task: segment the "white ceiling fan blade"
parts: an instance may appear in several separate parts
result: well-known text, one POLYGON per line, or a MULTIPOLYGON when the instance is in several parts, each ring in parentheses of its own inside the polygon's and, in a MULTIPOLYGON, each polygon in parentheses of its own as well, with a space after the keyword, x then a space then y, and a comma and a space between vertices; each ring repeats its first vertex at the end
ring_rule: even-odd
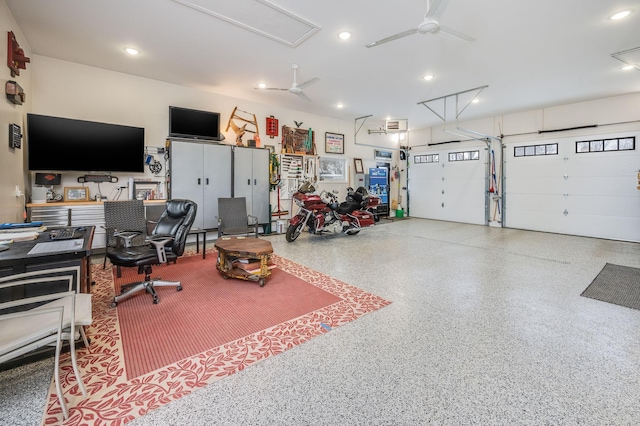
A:
POLYGON ((297 95, 299 97, 309 102, 311 102, 311 99, 305 94, 301 91, 297 91, 299 92, 291 92, 297 95))
POLYGON ((431 0, 430 4, 429 4, 427 12, 424 18, 435 19, 439 19, 444 12, 450 0, 431 0))
POLYGON ((448 38, 461 42, 465 42, 470 43, 475 41, 475 38, 462 33, 449 27, 441 25, 439 29, 436 34, 442 35, 448 38))
POLYGON ((267 87, 263 88, 259 87, 254 87, 254 89, 259 90, 270 90, 283 91, 287 91, 290 89, 275 88, 267 87))
POLYGON ((389 42, 398 39, 411 35, 415 34, 417 31, 416 27, 412 29, 396 34, 368 44, 365 47, 369 48, 377 46, 381 44, 389 42))
POLYGON ((320 81, 320 79, 316 77, 298 85, 296 86, 300 89, 302 89, 311 85, 319 81, 320 81))

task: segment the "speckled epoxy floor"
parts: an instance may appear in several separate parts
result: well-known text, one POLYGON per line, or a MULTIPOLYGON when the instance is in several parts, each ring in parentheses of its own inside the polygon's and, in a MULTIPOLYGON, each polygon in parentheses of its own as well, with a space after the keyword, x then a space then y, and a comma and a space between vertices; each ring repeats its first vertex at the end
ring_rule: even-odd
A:
MULTIPOLYGON (((394 303, 280 355, 268 359, 135 420, 131 425, 413 425, 430 423, 448 425, 634 425, 640 423, 640 312, 579 296, 607 262, 640 268, 640 244, 417 219, 381 224, 356 236, 314 236, 304 233, 293 243, 287 243, 283 235, 267 236, 276 253, 390 300, 394 303)), ((51 375, 51 363, 42 362, 0 373, 1 425, 39 424, 51 375)))

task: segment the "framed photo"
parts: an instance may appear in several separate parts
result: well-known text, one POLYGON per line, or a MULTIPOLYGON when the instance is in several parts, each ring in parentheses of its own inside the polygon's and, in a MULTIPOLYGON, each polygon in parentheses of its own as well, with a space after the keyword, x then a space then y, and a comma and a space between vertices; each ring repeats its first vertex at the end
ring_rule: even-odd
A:
POLYGON ((340 134, 327 132, 325 134, 325 152, 328 153, 340 154, 344 154, 344 134, 340 134))
POLYGON ((64 202, 68 202, 87 201, 89 200, 89 189, 86 187, 64 187, 64 202))
POLYGON ((354 158, 354 169, 356 174, 360 174, 364 173, 362 159, 358 158, 354 158))
POLYGON ((319 177, 320 181, 333 181, 346 182, 347 178, 345 171, 346 167, 346 159, 338 158, 332 158, 320 157, 319 162, 319 177))

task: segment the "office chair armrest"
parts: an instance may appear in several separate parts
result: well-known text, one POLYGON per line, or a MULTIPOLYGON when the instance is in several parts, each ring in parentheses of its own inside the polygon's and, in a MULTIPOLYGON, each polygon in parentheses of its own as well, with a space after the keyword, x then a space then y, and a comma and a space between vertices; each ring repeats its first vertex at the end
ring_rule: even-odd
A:
POLYGON ((174 240, 174 237, 170 235, 164 235, 158 234, 160 235, 154 235, 149 238, 149 243, 153 245, 156 250, 159 262, 165 264, 167 263, 167 260, 165 246, 174 240))
POLYGON ((139 231, 118 231, 116 228, 114 231, 114 237, 121 238, 123 241, 124 247, 127 248, 131 247, 133 243, 132 242, 133 238, 140 235, 143 235, 143 233, 139 231))
POLYGON ((256 225, 258 224, 258 220, 257 216, 252 215, 248 215, 248 223, 251 225, 256 225))

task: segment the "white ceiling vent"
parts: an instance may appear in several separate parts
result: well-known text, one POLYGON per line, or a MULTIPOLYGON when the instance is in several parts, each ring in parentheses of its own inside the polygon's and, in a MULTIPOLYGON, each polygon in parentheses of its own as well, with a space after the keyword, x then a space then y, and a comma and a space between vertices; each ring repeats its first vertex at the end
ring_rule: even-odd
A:
POLYGON ((387 120, 385 124, 385 129, 387 133, 395 133, 406 132, 408 129, 408 120, 404 119, 399 119, 401 120, 395 119, 397 120, 387 120))
POLYGON ((176 2, 233 24, 294 48, 320 30, 319 26, 267 0, 173 0, 176 2))

